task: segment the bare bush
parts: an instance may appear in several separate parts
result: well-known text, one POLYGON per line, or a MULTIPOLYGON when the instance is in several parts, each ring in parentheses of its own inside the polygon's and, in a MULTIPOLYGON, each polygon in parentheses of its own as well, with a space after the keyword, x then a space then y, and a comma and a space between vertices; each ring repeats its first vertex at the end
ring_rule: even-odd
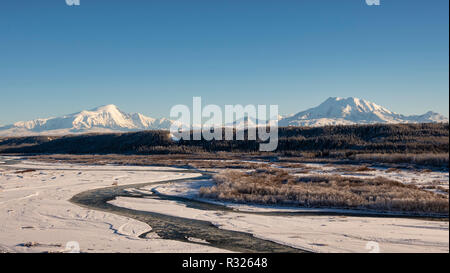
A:
POLYGON ((361 166, 349 166, 338 168, 337 171, 346 172, 364 172, 375 171, 376 169, 368 167, 369 166, 363 165, 361 166))
POLYGON ((258 158, 254 156, 253 161, 243 161, 242 157, 237 157, 231 154, 192 154, 188 155, 184 154, 163 155, 124 155, 118 154, 96 155, 71 155, 57 154, 55 155, 42 155, 28 156, 29 159, 33 160, 49 162, 67 162, 79 164, 87 164, 104 165, 108 164, 121 165, 126 165, 147 166, 151 165, 156 166, 173 166, 182 167, 205 168, 232 169, 254 169, 266 167, 268 163, 261 160, 256 162, 258 158))
POLYGON ((15 172, 15 174, 21 174, 34 172, 37 170, 33 169, 27 169, 23 170, 20 170, 15 172))
POLYGON ((406 185, 399 182, 380 177, 369 179, 346 177, 336 175, 330 176, 310 176, 298 178, 283 170, 277 169, 259 169, 253 172, 244 172, 230 171, 214 176, 216 186, 200 188, 200 197, 211 198, 227 201, 266 204, 292 205, 306 207, 348 208, 353 209, 366 209, 379 211, 402 212, 425 214, 429 213, 448 214, 449 208, 449 201, 447 196, 425 191, 411 185, 406 185))
POLYGON ((358 160, 372 161, 390 163, 408 163, 420 165, 438 166, 448 166, 449 162, 449 153, 442 153, 434 154, 430 153, 420 154, 385 154, 373 153, 371 154, 361 154, 355 155, 355 159, 358 160))

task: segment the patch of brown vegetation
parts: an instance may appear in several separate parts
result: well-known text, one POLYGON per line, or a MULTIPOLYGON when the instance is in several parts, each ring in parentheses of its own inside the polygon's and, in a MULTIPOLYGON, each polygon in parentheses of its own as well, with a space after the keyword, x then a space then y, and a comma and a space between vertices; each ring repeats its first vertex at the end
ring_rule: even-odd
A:
POLYGON ((62 245, 60 244, 44 244, 37 242, 28 242, 24 243, 18 244, 18 246, 27 247, 27 248, 36 247, 62 247, 62 245))
POLYGON ((358 165, 356 166, 349 166, 338 168, 337 167, 337 171, 344 172, 351 172, 349 173, 358 172, 366 172, 375 171, 376 169, 368 167, 367 165, 363 165, 359 166, 358 165))
POLYGON ((241 161, 219 160, 195 160, 187 163, 189 166, 197 168, 202 168, 209 169, 216 168, 237 169, 255 169, 263 167, 267 165, 267 163, 263 162, 251 162, 241 161))
POLYGON ((258 169, 252 172, 246 172, 228 171, 215 176, 216 185, 209 188, 201 188, 200 193, 201 197, 237 202, 268 204, 291 205, 306 207, 315 207, 361 209, 366 209, 379 211, 402 212, 425 214, 429 213, 448 214, 449 210, 449 200, 447 196, 422 190, 413 185, 406 185, 399 182, 380 177, 370 179, 366 178, 357 178, 334 175, 325 175, 302 177, 298 178, 283 170, 277 169, 258 169))
POLYGON ((443 186, 432 185, 428 185, 426 186, 422 186, 419 188, 426 190, 435 190, 445 193, 449 194, 447 193, 449 193, 449 189, 447 188, 441 187, 443 186))
POLYGON ((54 163, 68 162, 76 164, 103 165, 111 164, 115 165, 144 166, 169 166, 182 167, 203 168, 252 169, 260 168, 268 164, 267 163, 257 158, 260 162, 254 162, 238 160, 233 155, 225 154, 217 154, 212 156, 198 155, 122 155, 118 154, 98 155, 47 155, 29 156, 28 158, 32 160, 54 163))
POLYGON ((24 170, 20 170, 15 172, 15 174, 21 174, 34 172, 37 170, 33 169, 28 169, 24 170))
POLYGON ((402 154, 394 153, 388 154, 372 153, 370 154, 358 154, 354 156, 354 160, 361 160, 378 162, 391 163, 407 163, 420 165, 427 166, 435 166, 440 167, 444 166, 449 167, 449 153, 432 153, 410 154, 406 153, 402 154))
POLYGON ((401 171, 397 168, 388 168, 386 171, 386 173, 398 172, 401 171))
POLYGON ((306 166, 304 163, 290 162, 277 162, 277 165, 284 168, 296 168, 307 169, 311 169, 311 168, 306 166))

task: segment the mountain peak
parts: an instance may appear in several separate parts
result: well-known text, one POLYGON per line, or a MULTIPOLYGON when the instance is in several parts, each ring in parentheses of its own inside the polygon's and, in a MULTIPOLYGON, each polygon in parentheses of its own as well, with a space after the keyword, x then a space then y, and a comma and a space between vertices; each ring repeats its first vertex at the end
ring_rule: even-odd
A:
POLYGON ((342 103, 346 103, 361 104, 361 103, 368 104, 374 104, 374 103, 367 101, 367 100, 355 97, 345 97, 347 98, 341 97, 329 97, 328 99, 323 102, 323 103, 327 103, 338 102, 342 104, 342 103))
POLYGON ((430 112, 423 115, 411 116, 405 116, 391 111, 386 108, 366 100, 354 97, 349 97, 345 98, 339 97, 330 97, 317 106, 280 120, 279 126, 321 126, 328 125, 351 124, 363 124, 386 123, 406 123, 429 122, 448 122, 448 119, 436 113, 430 112))
POLYGON ((106 104, 108 105, 103 105, 92 109, 89 111, 94 112, 98 112, 103 111, 107 112, 116 111, 120 111, 118 107, 116 105, 112 104, 106 104))
POLYGON ((348 98, 340 97, 329 97, 329 98, 325 100, 327 101, 343 101, 341 100, 351 101, 360 100, 359 98, 353 97, 346 97, 348 98))

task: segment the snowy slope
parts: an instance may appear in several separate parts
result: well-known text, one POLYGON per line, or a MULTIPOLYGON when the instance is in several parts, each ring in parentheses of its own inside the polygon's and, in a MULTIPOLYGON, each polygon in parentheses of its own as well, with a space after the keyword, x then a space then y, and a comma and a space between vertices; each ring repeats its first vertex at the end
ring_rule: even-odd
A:
POLYGON ((74 133, 97 132, 132 131, 141 130, 162 129, 166 129, 170 128, 171 121, 163 118, 159 119, 150 118, 138 113, 132 114, 128 114, 123 112, 114 105, 105 105, 91 110, 87 110, 61 117, 42 119, 20 122, 8 126, 0 127, 0 135, 19 135, 42 134, 63 134, 74 133))
POLYGON ((313 126, 336 125, 364 124, 385 123, 416 123, 439 122, 448 122, 447 118, 437 113, 429 112, 423 115, 406 116, 391 111, 377 104, 361 99, 351 97, 347 98, 331 97, 318 106, 285 118, 280 119, 279 126, 313 126))

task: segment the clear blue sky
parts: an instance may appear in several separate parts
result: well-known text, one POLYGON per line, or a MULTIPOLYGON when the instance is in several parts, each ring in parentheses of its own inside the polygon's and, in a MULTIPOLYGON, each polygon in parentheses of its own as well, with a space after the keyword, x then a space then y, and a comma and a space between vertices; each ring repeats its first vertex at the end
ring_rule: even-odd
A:
POLYGON ((63 0, 3 0, 0 6, 0 124, 5 125, 17 121, 65 114, 106 104, 115 104, 127 112, 139 112, 154 117, 169 116, 170 107, 175 104, 192 104, 192 96, 202 96, 204 103, 225 104, 278 104, 280 112, 284 114, 297 112, 316 105, 330 96, 353 96, 367 99, 404 114, 418 114, 433 110, 448 116, 449 110, 449 0, 381 0, 381 6, 367 6, 364 0, 285 0, 281 1, 249 0, 166 0, 154 1, 82 0, 79 7, 68 7, 63 0))

